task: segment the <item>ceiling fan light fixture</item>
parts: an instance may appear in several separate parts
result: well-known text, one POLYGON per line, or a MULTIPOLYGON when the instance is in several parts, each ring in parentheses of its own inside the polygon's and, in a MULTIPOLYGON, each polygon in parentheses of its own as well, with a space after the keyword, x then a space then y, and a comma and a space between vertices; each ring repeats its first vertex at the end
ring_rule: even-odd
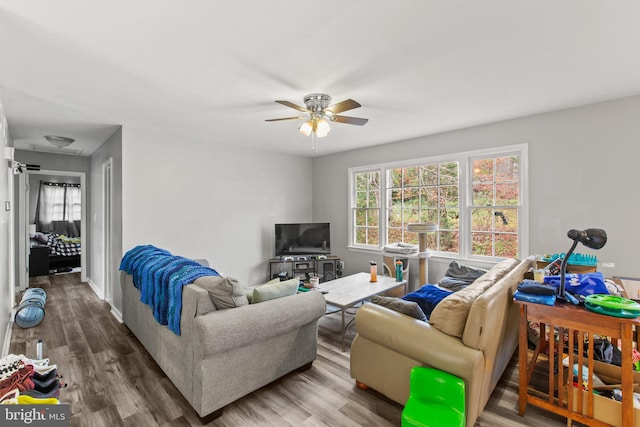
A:
POLYGON ((300 126, 299 130, 302 135, 306 136, 310 136, 313 130, 313 125, 311 121, 311 120, 305 122, 300 126))
POLYGON ((319 138, 323 138, 327 136, 331 129, 329 124, 326 120, 322 119, 319 119, 316 124, 316 128, 315 131, 318 137, 319 138))
POLYGON ((56 147, 61 149, 66 147, 68 146, 75 141, 75 139, 68 137, 59 136, 53 135, 45 135, 44 138, 50 143, 56 147))

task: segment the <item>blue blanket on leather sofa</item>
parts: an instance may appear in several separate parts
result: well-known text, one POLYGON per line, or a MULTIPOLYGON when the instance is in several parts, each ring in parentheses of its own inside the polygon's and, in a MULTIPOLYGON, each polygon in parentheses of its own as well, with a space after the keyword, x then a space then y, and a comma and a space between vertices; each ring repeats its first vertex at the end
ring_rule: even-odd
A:
POLYGON ((430 284, 426 284, 414 292, 406 294, 402 299, 415 302, 418 304, 428 320, 433 310, 437 304, 453 292, 449 290, 440 288, 440 287, 430 284))
POLYGON ((212 268, 206 267, 191 259, 173 255, 168 251, 149 245, 141 245, 133 248, 124 255, 120 265, 120 270, 124 271, 132 276, 134 286, 141 291, 140 301, 152 307, 154 317, 159 324, 166 325, 176 334, 180 336, 180 324, 182 304, 182 288, 200 277, 207 276, 219 276, 218 272, 212 268))

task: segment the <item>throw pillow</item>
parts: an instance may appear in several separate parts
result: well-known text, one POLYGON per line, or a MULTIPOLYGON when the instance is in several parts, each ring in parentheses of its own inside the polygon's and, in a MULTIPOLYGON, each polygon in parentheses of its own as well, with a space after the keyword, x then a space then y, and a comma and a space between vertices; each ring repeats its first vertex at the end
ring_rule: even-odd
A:
MULTIPOLYGON (((252 299, 253 297, 253 290, 255 286, 249 288, 244 289, 245 294, 248 300, 249 304, 253 303, 252 299)), ((275 278, 265 283, 266 284, 278 283, 280 280, 279 278, 275 278)), ((256 286, 260 286, 261 285, 256 285, 256 286)))
POLYGON ((248 301, 243 288, 239 285, 238 281, 234 278, 218 276, 206 276, 195 279, 194 284, 208 291, 210 297, 217 310, 233 308, 248 305, 248 301))
POLYGON ((441 287, 449 290, 455 292, 459 291, 467 287, 470 283, 467 281, 448 276, 443 276, 437 284, 441 287))
POLYGON ((42 244, 47 244, 48 240, 48 236, 43 233, 39 232, 36 232, 33 239, 42 244))
POLYGON ((453 291, 457 291, 462 289, 480 277, 487 272, 487 270, 475 267, 460 264, 456 261, 451 261, 445 275, 438 283, 441 287, 444 287, 453 291))
POLYGON ((406 295, 402 298, 403 300, 415 302, 420 308, 428 320, 434 308, 446 297, 452 293, 452 291, 444 289, 434 285, 428 284, 423 286, 419 289, 406 295))
POLYGON ((252 304, 258 303, 291 295, 297 294, 299 283, 299 279, 291 279, 286 281, 264 284, 253 288, 252 299, 252 304))
POLYGON ((373 303, 390 309, 423 321, 427 320, 423 311, 417 303, 412 301, 408 301, 395 297, 388 297, 376 295, 371 297, 371 302, 373 303))

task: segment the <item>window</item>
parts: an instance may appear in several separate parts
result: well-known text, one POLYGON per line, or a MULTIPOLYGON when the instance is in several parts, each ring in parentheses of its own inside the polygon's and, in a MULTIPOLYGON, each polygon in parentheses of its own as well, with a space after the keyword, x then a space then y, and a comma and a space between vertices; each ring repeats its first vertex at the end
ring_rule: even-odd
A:
POLYGON ((81 220, 82 202, 80 184, 42 182, 41 180, 39 194, 36 207, 36 222, 38 231, 64 234, 70 237, 74 237, 79 236, 78 226, 81 220))
POLYGON ((482 158, 472 160, 472 180, 471 227, 472 255, 503 257, 515 257, 518 253, 518 214, 520 197, 519 156, 514 155, 504 157, 482 158))
POLYGON ((458 162, 439 163, 425 164, 387 170, 387 242, 393 242, 418 243, 418 235, 407 231, 407 224, 424 222, 440 224, 438 231, 427 235, 428 247, 445 252, 459 252, 459 167, 458 162))
POLYGON ((373 171, 371 172, 357 172, 355 175, 355 205, 353 209, 354 238, 353 239, 355 243, 369 246, 378 246, 380 243, 379 234, 380 214, 380 171, 373 171))
POLYGON ((437 231, 427 234, 427 247, 437 255, 465 258, 482 257, 500 258, 518 256, 527 251, 527 236, 525 200, 523 176, 526 163, 526 144, 495 149, 367 167, 350 169, 351 195, 351 230, 350 248, 380 250, 385 245, 398 242, 418 244, 418 234, 407 232, 407 224, 422 222, 435 223, 438 227, 437 231))

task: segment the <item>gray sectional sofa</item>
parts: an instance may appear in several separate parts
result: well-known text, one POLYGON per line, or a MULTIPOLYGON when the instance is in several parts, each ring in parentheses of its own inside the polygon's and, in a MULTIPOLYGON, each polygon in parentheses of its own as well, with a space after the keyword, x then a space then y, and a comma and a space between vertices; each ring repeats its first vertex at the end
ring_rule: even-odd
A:
POLYGON ((123 317, 125 323, 199 415, 207 421, 219 416, 226 405, 296 369, 310 367, 316 356, 318 319, 325 313, 325 300, 320 292, 307 292, 235 308, 217 310, 206 290, 194 284, 186 285, 183 290, 180 327, 181 335, 177 335, 166 327, 156 322, 150 307, 140 302, 140 291, 134 286, 130 275, 121 271, 121 285, 123 293, 123 317))

